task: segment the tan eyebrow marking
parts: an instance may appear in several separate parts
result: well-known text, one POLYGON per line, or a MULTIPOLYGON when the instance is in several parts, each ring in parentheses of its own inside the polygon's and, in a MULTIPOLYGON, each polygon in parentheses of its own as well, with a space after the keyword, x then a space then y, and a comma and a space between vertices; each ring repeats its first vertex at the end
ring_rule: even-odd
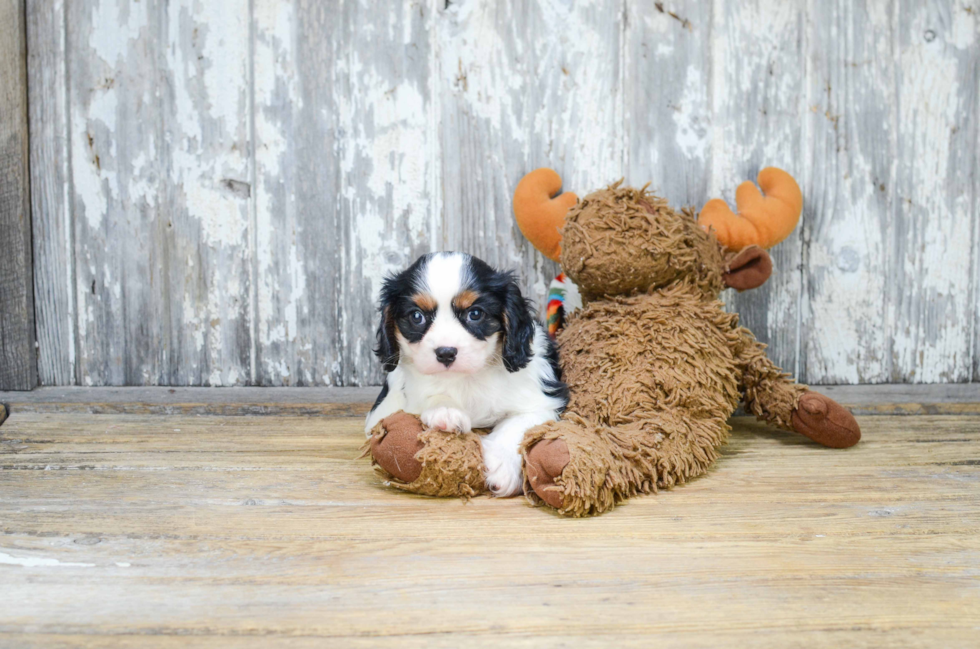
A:
POLYGON ((424 311, 435 311, 437 308, 437 302, 434 297, 426 293, 420 293, 413 296, 412 300, 418 307, 424 311))
POLYGON ((453 300, 453 305, 456 309, 461 310, 467 309, 478 299, 479 295, 477 292, 470 290, 464 290, 455 296, 453 300))

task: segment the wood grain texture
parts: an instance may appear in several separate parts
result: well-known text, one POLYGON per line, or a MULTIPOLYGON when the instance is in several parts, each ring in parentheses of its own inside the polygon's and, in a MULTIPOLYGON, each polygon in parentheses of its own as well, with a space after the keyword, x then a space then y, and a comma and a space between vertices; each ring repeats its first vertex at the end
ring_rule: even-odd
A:
MULTIPOLYGON (((29 392, 0 392, 0 402, 16 412, 49 412, 106 414, 207 415, 240 416, 253 415, 350 416, 364 418, 376 399, 378 389, 374 387, 346 388, 328 387, 306 388, 284 387, 245 387, 215 390, 209 387, 102 387, 93 388, 75 387, 42 387, 29 392)), ((980 410, 980 395, 976 395, 977 409, 980 410)))
POLYGON ((69 3, 68 27, 69 99, 71 114, 72 213, 75 230, 79 382, 84 385, 129 384, 232 385, 247 382, 250 374, 248 203, 249 153, 248 103, 249 2, 103 2, 69 3))
POLYGON ((23 3, 17 0, 1 0, 0 5, 0 120, 0 390, 31 390, 37 383, 32 268, 28 124, 27 119, 27 100, 26 29, 23 3))
POLYGON ((429 33, 433 18, 426 3, 395 3, 382 12, 369 3, 293 3, 270 0, 255 4, 257 202, 256 206, 257 360, 255 382, 264 385, 361 385, 381 383, 381 372, 372 356, 381 278, 410 264, 418 255, 434 248, 431 233, 435 216, 433 173, 429 33))
POLYGON ((806 294, 802 332, 804 373, 830 383, 887 382, 891 366, 888 354, 889 332, 886 311, 890 298, 889 262, 895 200, 894 153, 898 134, 895 128, 894 101, 895 58, 892 49, 893 16, 890 3, 856 4, 844 1, 810 5, 823 18, 814 21, 807 38, 808 83, 806 124, 809 177, 806 188, 808 218, 803 223, 806 250, 804 279, 806 294))
POLYGON ((584 3, 561 3, 509 0, 497 2, 451 3, 439 16, 437 42, 440 97, 440 159, 442 184, 440 248, 466 251, 498 267, 518 270, 526 296, 543 310, 548 286, 559 270, 524 239, 514 220, 511 202, 515 185, 526 172, 542 166, 553 167, 562 177, 565 188, 583 195, 622 177, 624 153, 620 56, 623 4, 613 0, 584 3))
POLYGON ((970 314, 976 304, 975 285, 971 280, 977 217, 976 180, 978 26, 975 8, 954 2, 870 3, 866 6, 843 3, 821 3, 809 43, 812 163, 815 176, 810 192, 817 204, 805 232, 809 241, 807 269, 809 308, 805 322, 807 376, 819 376, 823 382, 970 381, 975 324, 970 314))
POLYGON ((69 127, 67 92, 66 24, 65 5, 61 0, 26 0, 29 83, 30 168, 33 236, 35 313, 38 342, 38 382, 43 385, 70 385, 76 383, 76 332, 74 245, 70 206, 72 176, 70 164, 69 127))
POLYGON ((973 646, 980 617, 975 565, 980 557, 980 495, 974 458, 980 450, 980 420, 976 417, 864 417, 862 444, 834 452, 743 419, 736 421, 731 442, 707 476, 670 492, 637 499, 598 519, 565 520, 518 499, 461 501, 416 497, 384 486, 357 453, 363 438, 358 422, 347 419, 102 416, 14 413, 0 429, 0 566, 6 597, 0 616, 0 644, 20 646, 322 646, 324 642, 356 646, 731 646, 973 646))
POLYGON ((712 139, 714 124, 711 100, 713 66, 711 34, 714 27, 710 12, 703 11, 704 3, 692 1, 661 3, 627 2, 624 85, 625 97, 625 120, 629 145, 627 178, 631 184, 640 186, 648 182, 653 190, 678 208, 689 206, 699 210, 708 196, 711 167, 712 139))
MULTIPOLYGON (((217 390, 206 387, 41 387, 29 392, 0 392, 0 403, 17 413, 162 414, 210 414, 227 416, 250 415, 320 415, 364 417, 377 397, 377 387, 322 387, 297 389, 292 387, 245 387, 217 390)), ((818 390, 843 405, 856 415, 980 414, 980 387, 975 384, 880 384, 851 386, 823 386, 818 390)))
POLYGON ((28 0, 33 147, 40 377, 45 384, 302 385, 370 385, 382 378, 371 352, 380 280, 428 250, 459 249, 519 272, 527 295, 541 307, 556 268, 522 238, 512 219, 510 196, 517 179, 535 166, 554 166, 568 189, 583 194, 624 176, 633 184, 649 183, 675 205, 700 207, 711 196, 732 200, 736 186, 770 163, 794 172, 806 195, 802 226, 773 252, 776 273, 764 288, 725 298, 786 370, 811 383, 950 382, 980 380, 980 153, 980 7, 957 0, 855 0, 764 2, 481 0, 380 3, 372 1, 225 0, 203 4, 85 0, 67 5, 28 0))
POLYGON ((966 290, 973 249, 972 239, 977 219, 977 153, 980 140, 977 85, 977 52, 980 47, 980 8, 954 0, 901 0, 896 7, 897 102, 897 139, 895 178, 898 195, 892 224, 894 258, 889 269, 891 296, 889 307, 891 372, 889 381, 967 381, 973 371, 965 350, 970 349, 973 325, 970 317, 974 298, 966 290))
MULTIPOLYGON (((801 111, 805 85, 803 48, 805 17, 794 3, 759 2, 715 2, 710 39, 712 58, 711 107, 712 121, 709 197, 721 196, 734 207, 734 190, 744 181, 756 181, 758 171, 767 166, 775 166, 789 171, 805 189, 807 168, 802 162, 801 111)), ((741 293, 727 291, 725 300, 730 309, 739 312, 741 324, 751 329, 759 340, 769 345, 769 357, 793 376, 801 375, 798 360, 802 254, 801 228, 797 227, 789 237, 772 249, 773 274, 763 287, 741 293)), ((806 209, 801 219, 806 220, 809 213, 806 209)))
MULTIPOLYGON (((723 197, 734 207, 734 190, 742 181, 754 181, 759 169, 771 165, 787 169, 802 181, 800 115, 804 78, 802 44, 804 24, 799 8, 787 2, 774 9, 772 3, 715 3, 711 11, 704 11, 704 2, 675 2, 671 3, 629 3, 626 46, 629 144, 629 179, 635 186, 650 182, 653 188, 677 207, 690 206, 697 210, 711 197, 723 197)), ((740 294, 728 292, 723 296, 730 309, 740 312, 742 324, 750 328, 761 341, 771 345, 770 356, 790 373, 798 373, 797 361, 801 247, 799 229, 773 251, 774 275, 762 288, 740 294)))
POLYGON ((343 225, 340 218, 341 168, 337 157, 342 136, 338 114, 344 92, 333 75, 343 55, 338 43, 343 31, 338 20, 328 18, 333 3, 307 3, 258 0, 253 3, 253 126, 254 136, 253 259, 253 364, 252 382, 261 385, 299 385, 340 383, 342 374, 343 333, 340 320, 343 279, 343 225))

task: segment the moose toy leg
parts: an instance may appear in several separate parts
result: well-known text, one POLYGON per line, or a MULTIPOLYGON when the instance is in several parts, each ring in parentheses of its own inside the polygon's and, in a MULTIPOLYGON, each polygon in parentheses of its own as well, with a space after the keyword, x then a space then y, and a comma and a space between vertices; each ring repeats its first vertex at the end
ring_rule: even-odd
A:
POLYGON ((576 415, 567 413, 564 419, 539 426, 527 432, 522 447, 525 463, 525 492, 533 494, 565 516, 583 516, 604 513, 621 501, 640 493, 651 493, 660 488, 668 488, 703 473, 716 457, 716 449, 728 435, 728 426, 722 419, 700 418, 680 412, 662 412, 642 421, 611 427, 596 426, 576 415))
POLYGON ((421 474, 423 465, 414 457, 423 449, 423 444, 419 437, 425 430, 419 418, 403 411, 399 411, 382 420, 373 430, 369 439, 371 456, 374 464, 380 467, 396 480, 405 484, 413 483, 421 474))
POLYGON ((828 397, 810 390, 805 386, 796 383, 770 360, 765 353, 765 346, 757 342, 749 331, 742 328, 742 344, 738 354, 743 373, 742 384, 746 410, 760 419, 780 428, 797 432, 825 446, 836 448, 845 448, 855 445, 861 438, 860 427, 850 412, 828 397))
POLYGON ((470 497, 488 492, 485 485, 480 435, 476 433, 461 434, 425 428, 417 416, 399 411, 380 421, 371 432, 367 447, 373 462, 392 485, 404 490, 425 495, 470 497))
MULTIPOLYGON (((522 445, 522 453, 525 459, 525 493, 532 493, 563 515, 580 516, 602 513, 613 508, 618 501, 632 494, 636 489, 630 489, 629 478, 617 469, 617 458, 607 430, 599 429, 573 416, 566 415, 566 419, 541 425, 528 431, 522 445)), ((648 461, 647 479, 651 484, 655 479, 655 471, 648 461)))

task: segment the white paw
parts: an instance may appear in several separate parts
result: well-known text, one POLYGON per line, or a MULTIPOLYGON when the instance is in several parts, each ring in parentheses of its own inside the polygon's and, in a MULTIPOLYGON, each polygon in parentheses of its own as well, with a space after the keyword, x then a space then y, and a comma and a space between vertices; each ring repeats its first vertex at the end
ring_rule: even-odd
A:
POLYGON ((486 485, 494 495, 500 497, 507 497, 521 493, 523 485, 522 472, 522 458, 516 447, 509 444, 496 443, 485 438, 482 441, 484 463, 486 470, 486 485))
POLYGON ((433 428, 449 432, 471 432, 471 420, 465 413, 455 408, 443 407, 439 407, 422 412, 421 417, 422 423, 428 428, 433 428))

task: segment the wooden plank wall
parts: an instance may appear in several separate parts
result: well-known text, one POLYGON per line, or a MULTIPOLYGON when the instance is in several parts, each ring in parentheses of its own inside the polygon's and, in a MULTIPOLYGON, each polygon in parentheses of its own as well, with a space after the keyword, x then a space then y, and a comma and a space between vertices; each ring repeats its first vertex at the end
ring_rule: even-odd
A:
POLYGON ((675 205, 700 205, 712 195, 732 199, 736 185, 770 163, 794 172, 807 196, 802 226, 775 250, 776 276, 760 291, 726 297, 787 370, 812 383, 953 382, 980 380, 980 131, 980 4, 975 0, 803 0, 772 2, 485 0, 404 2, 263 0, 182 1, 142 0, 27 0, 31 107, 31 150, 40 380, 49 385, 368 385, 381 379, 371 353, 379 280, 430 249, 463 249, 500 266, 519 268, 528 295, 540 305, 556 268, 528 245, 512 222, 511 189, 525 171, 544 164, 560 170, 567 188, 583 193, 623 176, 633 184, 651 183, 675 205))
POLYGON ((37 369, 34 340, 35 325, 32 280, 31 226, 28 152, 26 33, 24 7, 20 0, 0 0, 0 390, 31 390, 37 383, 37 369))

